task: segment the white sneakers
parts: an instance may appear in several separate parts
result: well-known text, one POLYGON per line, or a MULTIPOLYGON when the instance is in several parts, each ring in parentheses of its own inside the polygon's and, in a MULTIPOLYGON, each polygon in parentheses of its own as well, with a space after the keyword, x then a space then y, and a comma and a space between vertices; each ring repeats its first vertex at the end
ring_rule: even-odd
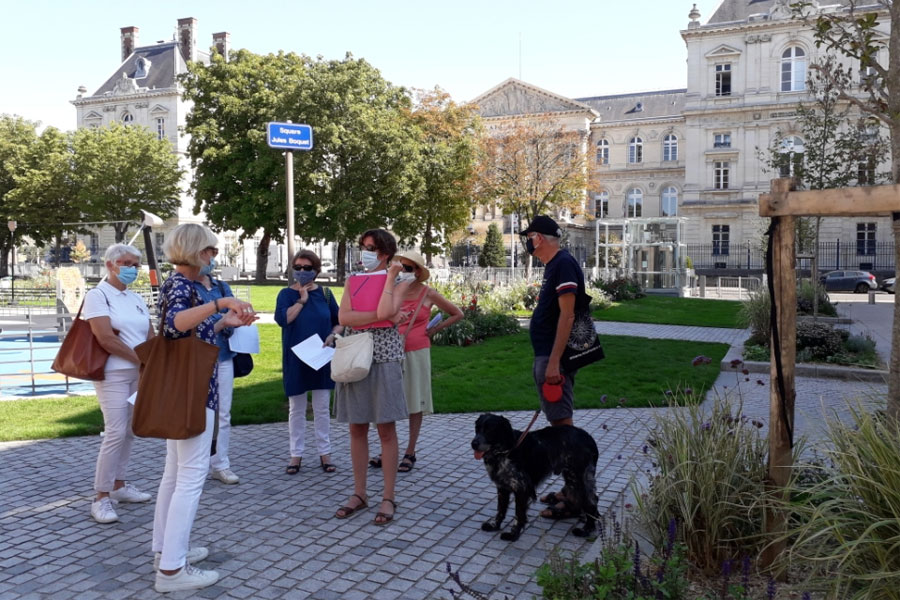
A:
POLYGON ((204 588, 214 584, 218 581, 219 575, 216 571, 210 570, 202 570, 194 567, 186 562, 185 566, 173 575, 166 575, 157 571, 154 587, 156 591, 161 593, 204 588))
MULTIPOLYGON (((208 549, 205 547, 193 547, 188 550, 186 554, 186 562, 189 564, 193 564, 204 560, 208 557, 209 553, 208 549)), ((159 571, 159 566, 161 558, 161 552, 156 552, 154 558, 153 567, 154 571, 159 571)))
POLYGON ((91 505, 91 514, 95 521, 102 524, 106 524, 115 522, 118 520, 118 516, 114 508, 110 497, 106 497, 93 501, 91 505))
POLYGON ((228 485, 235 484, 239 484, 239 478, 232 470, 228 469, 221 470, 213 470, 211 473, 211 477, 218 480, 223 483, 228 485))
POLYGON ((151 494, 139 491, 137 488, 130 483, 127 483, 121 488, 111 491, 109 497, 117 502, 132 503, 141 503, 149 501, 152 497, 151 494))

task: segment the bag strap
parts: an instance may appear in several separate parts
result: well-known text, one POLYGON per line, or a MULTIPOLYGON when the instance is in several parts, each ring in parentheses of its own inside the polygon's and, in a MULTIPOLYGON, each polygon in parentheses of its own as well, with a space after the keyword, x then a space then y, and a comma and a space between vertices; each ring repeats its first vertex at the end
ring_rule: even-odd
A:
MULTIPOLYGON (((158 335, 163 336, 164 334, 164 328, 167 310, 168 310, 168 299, 165 294, 161 294, 162 301, 159 313, 158 335)), ((197 299, 198 295, 192 283, 191 288, 191 308, 198 306, 197 299)), ((197 335, 197 326, 193 326, 190 331, 190 335, 197 335)))
POLYGON ((417 305, 410 318, 409 324, 405 332, 401 336, 404 343, 412 327, 420 309, 422 306, 429 290, 427 284, 417 305))

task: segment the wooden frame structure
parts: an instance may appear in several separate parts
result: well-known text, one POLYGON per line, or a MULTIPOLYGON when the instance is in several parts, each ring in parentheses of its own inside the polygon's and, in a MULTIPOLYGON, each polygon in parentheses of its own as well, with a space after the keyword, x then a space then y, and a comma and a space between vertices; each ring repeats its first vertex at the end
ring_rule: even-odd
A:
MULTIPOLYGON (((877 216, 892 215, 896 257, 895 268, 900 267, 900 185, 871 186, 794 192, 795 183, 791 178, 772 179, 770 193, 759 196, 759 216, 772 218, 771 241, 772 280, 768 283, 774 291, 775 318, 770 337, 770 413, 768 483, 770 492, 784 496, 791 473, 794 418, 796 345, 795 219, 802 216, 877 216)), ((766 531, 783 532, 787 526, 783 512, 769 509, 766 516, 766 531)), ((762 557, 763 564, 770 567, 785 548, 784 541, 768 546, 762 557)), ((900 352, 900 348, 893 348, 892 365, 900 352)), ((895 320, 900 318, 900 310, 895 309, 895 320)), ((895 307, 900 305, 900 296, 896 296, 895 307)), ((900 396, 900 389, 888 392, 900 396)))

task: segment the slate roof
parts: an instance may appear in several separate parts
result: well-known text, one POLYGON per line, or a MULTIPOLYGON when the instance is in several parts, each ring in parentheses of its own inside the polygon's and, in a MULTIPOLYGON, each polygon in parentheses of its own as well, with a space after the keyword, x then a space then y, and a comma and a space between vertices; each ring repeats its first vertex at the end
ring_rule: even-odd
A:
MULTIPOLYGON (((136 80, 137 87, 151 89, 171 88, 176 86, 176 75, 187 71, 187 67, 175 41, 170 41, 149 46, 138 47, 132 53, 94 94, 94 96, 101 96, 108 92, 112 92, 116 84, 122 77, 123 71, 129 78, 133 79, 137 72, 137 59, 142 57, 151 62, 147 76, 136 80)), ((198 61, 209 64, 209 53, 197 52, 198 61)))
MULTIPOLYGON (((761 13, 768 13, 773 7, 779 3, 779 0, 724 0, 706 24, 712 24, 747 21, 750 15, 761 13)), ((819 4, 822 6, 839 4, 843 6, 849 6, 850 0, 819 0, 819 4)), ((789 0, 788 4, 794 0, 789 0)))
POLYGON ((686 89, 666 90, 584 98, 577 98, 576 101, 586 104, 599 113, 598 121, 606 123, 620 121, 673 117, 681 117, 685 102, 686 89))

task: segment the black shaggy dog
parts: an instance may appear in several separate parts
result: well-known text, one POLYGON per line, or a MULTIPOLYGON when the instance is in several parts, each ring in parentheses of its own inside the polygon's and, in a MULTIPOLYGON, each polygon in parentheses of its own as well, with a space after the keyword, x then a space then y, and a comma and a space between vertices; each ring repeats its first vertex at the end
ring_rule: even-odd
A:
POLYGON ((518 539, 527 522, 527 510, 530 503, 536 499, 536 489, 551 473, 564 475, 567 504, 573 508, 583 523, 573 528, 572 534, 585 538, 594 532, 599 517, 595 487, 595 474, 598 457, 597 445, 590 434, 574 426, 548 427, 530 432, 517 447, 521 432, 514 429, 506 418, 492 414, 483 414, 476 421, 474 438, 471 443, 475 459, 483 459, 488 474, 498 489, 497 515, 481 525, 484 531, 496 531, 500 529, 507 513, 510 494, 515 494, 515 518, 509 529, 501 534, 501 540, 512 541, 518 539))

